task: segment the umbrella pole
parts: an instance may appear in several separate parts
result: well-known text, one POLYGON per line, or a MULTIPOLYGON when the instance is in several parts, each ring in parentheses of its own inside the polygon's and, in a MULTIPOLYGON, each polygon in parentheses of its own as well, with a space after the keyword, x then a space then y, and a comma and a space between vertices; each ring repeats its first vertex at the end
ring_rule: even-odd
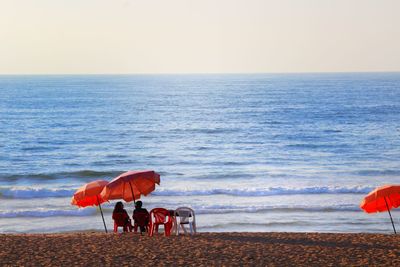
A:
POLYGON ((397 234, 396 231, 393 221, 390 210, 389 211, 389 207, 385 196, 384 198, 388 212, 390 216, 391 221, 394 231, 395 234, 397 234))
POLYGON ((132 195, 134 203, 135 205, 136 203, 134 195, 132 186, 130 180, 129 183, 132 195))
POLYGON ((102 218, 105 230, 106 233, 108 233, 105 222, 101 206, 98 196, 97 195, 97 199, 99 206, 102 218))

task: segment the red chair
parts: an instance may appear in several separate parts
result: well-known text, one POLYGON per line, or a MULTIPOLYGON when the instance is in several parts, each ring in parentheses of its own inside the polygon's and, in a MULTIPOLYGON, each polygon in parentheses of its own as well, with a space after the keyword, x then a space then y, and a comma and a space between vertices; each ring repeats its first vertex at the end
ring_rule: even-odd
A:
POLYGON ((169 211, 163 208, 153 208, 150 213, 149 236, 153 236, 154 232, 158 232, 158 228, 160 224, 164 226, 164 232, 165 236, 170 236, 171 232, 172 224, 173 220, 171 215, 169 211))
POLYGON ((144 232, 149 232, 149 214, 146 209, 146 211, 134 211, 132 218, 133 218, 134 222, 134 231, 136 234, 137 230, 137 229, 139 226, 141 234, 144 232))
POLYGON ((114 221, 114 232, 118 232, 118 227, 123 227, 123 232, 128 232, 129 229, 130 233, 132 230, 132 226, 129 217, 126 213, 113 213, 112 217, 114 221))

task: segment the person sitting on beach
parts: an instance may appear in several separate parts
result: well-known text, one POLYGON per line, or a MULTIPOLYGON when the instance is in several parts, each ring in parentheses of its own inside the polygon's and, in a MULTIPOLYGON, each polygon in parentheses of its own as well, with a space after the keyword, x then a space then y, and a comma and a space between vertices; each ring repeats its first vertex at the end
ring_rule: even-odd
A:
POLYGON ((141 202, 143 201, 137 201, 135 204, 135 210, 133 211, 133 215, 132 217, 134 221, 134 232, 137 232, 137 228, 140 227, 140 229, 141 233, 147 231, 147 229, 149 222, 149 212, 146 210, 148 209, 142 208, 143 203, 141 202))
POLYGON ((118 226, 122 226, 124 232, 132 232, 132 226, 130 218, 127 212, 124 208, 124 206, 122 202, 120 201, 116 203, 112 216, 112 217, 114 221, 114 232, 115 232, 119 231, 117 230, 118 226))

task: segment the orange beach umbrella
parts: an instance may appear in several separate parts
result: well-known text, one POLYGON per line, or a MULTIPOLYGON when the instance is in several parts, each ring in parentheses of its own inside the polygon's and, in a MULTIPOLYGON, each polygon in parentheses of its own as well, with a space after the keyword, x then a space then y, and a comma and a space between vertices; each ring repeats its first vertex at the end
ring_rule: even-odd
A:
POLYGON ((122 174, 117 177, 107 184, 102 191, 100 195, 102 199, 106 200, 118 199, 122 199, 128 202, 133 200, 134 202, 138 199, 143 195, 145 196, 155 190, 155 184, 160 184, 160 175, 152 170, 143 170, 139 171, 129 171, 122 174))
POLYGON ((388 211, 392 224, 395 233, 396 235, 396 231, 390 211, 390 209, 400 207, 400 185, 385 185, 380 187, 379 187, 369 193, 363 200, 360 205, 360 208, 364 210, 365 212, 370 213, 388 211))
POLYGON ((107 201, 102 198, 101 198, 100 194, 103 189, 108 183, 108 181, 101 180, 97 180, 95 181, 94 181, 84 185, 77 190, 74 194, 71 200, 71 204, 80 207, 94 206, 99 206, 103 221, 106 233, 107 233, 107 230, 103 214, 101 207, 101 203, 107 201))

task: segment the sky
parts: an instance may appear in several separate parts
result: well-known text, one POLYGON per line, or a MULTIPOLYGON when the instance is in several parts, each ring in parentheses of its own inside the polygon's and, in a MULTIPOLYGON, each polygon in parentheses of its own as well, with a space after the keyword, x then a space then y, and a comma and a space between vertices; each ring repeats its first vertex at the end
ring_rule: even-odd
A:
POLYGON ((335 72, 400 71, 400 0, 395 0, 0 0, 0 74, 84 74, 167 73, 236 73, 335 72))

